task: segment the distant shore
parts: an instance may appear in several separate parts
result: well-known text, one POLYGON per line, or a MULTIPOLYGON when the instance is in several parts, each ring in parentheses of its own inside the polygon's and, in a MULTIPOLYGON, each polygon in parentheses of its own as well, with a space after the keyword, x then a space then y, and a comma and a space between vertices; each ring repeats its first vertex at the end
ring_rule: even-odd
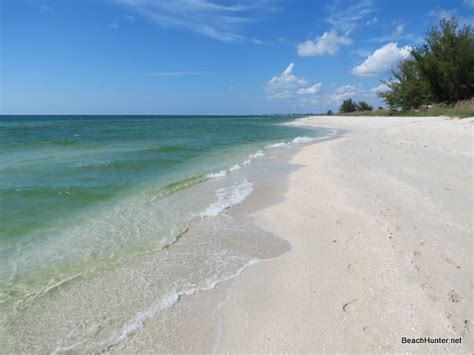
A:
POLYGON ((290 243, 292 249, 284 255, 250 267, 237 277, 219 285, 214 289, 181 299, 177 321, 180 325, 172 339, 163 337, 151 321, 131 339, 114 350, 120 351, 157 349, 154 339, 166 340, 162 351, 209 352, 223 353, 250 352, 466 352, 473 348, 472 323, 472 219, 473 197, 472 174, 473 150, 473 119, 453 120, 438 118, 421 118, 327 117, 302 118, 295 123, 340 130, 344 134, 331 140, 305 146, 290 159, 296 168, 284 186, 273 183, 255 189, 262 196, 273 196, 273 205, 252 213, 256 224, 290 243), (407 343, 401 339, 447 339, 448 343, 407 343))

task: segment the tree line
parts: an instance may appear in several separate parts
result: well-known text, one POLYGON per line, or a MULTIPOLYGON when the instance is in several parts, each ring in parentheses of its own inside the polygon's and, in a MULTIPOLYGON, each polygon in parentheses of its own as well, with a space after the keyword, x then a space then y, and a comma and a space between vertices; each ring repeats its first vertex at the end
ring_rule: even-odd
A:
POLYGON ((340 107, 339 111, 342 113, 348 113, 360 111, 372 111, 373 107, 368 103, 364 101, 355 102, 350 98, 345 100, 344 100, 340 107))
MULTIPOLYGON (((393 70, 391 79, 382 81, 388 89, 378 94, 392 110, 413 110, 427 105, 444 103, 449 105, 460 101, 474 98, 474 30, 472 26, 467 24, 460 27, 458 19, 454 18, 441 20, 439 24, 428 31, 424 42, 421 46, 412 48, 410 57, 400 62, 397 69, 393 70)), ((361 110, 361 106, 349 99, 343 102, 340 108, 340 112, 353 112, 361 110)))

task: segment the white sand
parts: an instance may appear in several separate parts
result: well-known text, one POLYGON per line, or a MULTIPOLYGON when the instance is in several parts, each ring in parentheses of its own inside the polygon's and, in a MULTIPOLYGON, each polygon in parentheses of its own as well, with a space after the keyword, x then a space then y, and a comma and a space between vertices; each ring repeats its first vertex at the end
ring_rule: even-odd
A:
POLYGON ((304 165, 292 175, 285 201, 256 213, 257 224, 289 241, 292 247, 291 252, 279 258, 252 267, 235 279, 225 302, 220 304, 222 324, 216 352, 386 352, 470 351, 474 349, 472 318, 473 270, 472 266, 473 178, 473 121, 436 118, 418 118, 320 117, 300 120, 298 124, 303 124, 348 130, 342 138, 305 147, 293 159, 293 163, 304 165), (401 344, 401 337, 462 338, 462 344, 401 344))

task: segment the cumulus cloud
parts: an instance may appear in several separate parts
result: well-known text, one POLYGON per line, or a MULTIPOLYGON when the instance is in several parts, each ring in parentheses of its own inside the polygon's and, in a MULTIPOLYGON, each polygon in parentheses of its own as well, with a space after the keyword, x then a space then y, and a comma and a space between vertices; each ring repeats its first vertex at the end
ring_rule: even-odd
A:
POLYGON ((410 46, 398 47, 397 43, 391 42, 375 51, 370 55, 367 58, 364 62, 352 69, 352 74, 359 76, 368 76, 386 73, 393 69, 400 61, 409 57, 412 48, 410 46))
POLYGON ((297 46, 298 54, 301 56, 318 56, 327 54, 331 55, 335 55, 341 45, 348 45, 352 44, 352 40, 350 38, 343 36, 339 36, 334 30, 330 30, 332 31, 325 32, 320 36, 316 37, 315 40, 309 40, 297 46))
POLYGON ((310 95, 318 93, 321 89, 323 84, 319 83, 306 88, 302 88, 298 90, 298 94, 305 95, 310 95))
POLYGON ((370 92, 375 95, 385 92, 390 90, 388 86, 385 84, 383 83, 371 89, 370 92))
POLYGON ((344 85, 335 89, 329 96, 329 100, 333 101, 334 102, 338 102, 351 97, 359 93, 359 92, 358 88, 352 85, 344 85))
POLYGON ((294 69, 294 63, 290 63, 286 69, 279 75, 275 76, 267 82, 266 89, 270 99, 290 99, 295 98, 296 95, 312 95, 318 93, 322 87, 321 83, 310 85, 306 79, 297 76, 293 73, 294 69))
POLYGON ((331 0, 326 7, 328 14, 325 20, 329 25, 330 30, 326 31, 321 35, 312 40, 308 40, 297 45, 297 51, 300 56, 310 56, 335 55, 341 46, 351 45, 353 42, 349 35, 359 26, 364 23, 368 26, 377 22, 378 18, 371 15, 377 10, 373 0, 351 0, 343 2, 339 0, 331 0))

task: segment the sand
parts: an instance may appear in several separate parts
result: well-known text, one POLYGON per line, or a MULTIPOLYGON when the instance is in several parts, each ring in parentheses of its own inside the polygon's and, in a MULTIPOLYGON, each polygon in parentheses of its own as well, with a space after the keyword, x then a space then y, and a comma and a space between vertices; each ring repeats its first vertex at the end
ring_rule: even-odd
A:
MULTIPOLYGON (((237 277, 219 285, 215 289, 185 298, 176 305, 174 323, 166 323, 171 334, 158 334, 152 320, 129 341, 114 350, 120 351, 142 350, 231 353, 307 352, 472 352, 474 346, 472 321, 473 297, 472 230, 474 205, 473 156, 474 128, 472 119, 420 118, 314 117, 299 120, 297 124, 332 128, 345 131, 339 138, 305 146, 292 157, 291 163, 300 167, 289 176, 286 192, 270 206, 253 212, 254 223, 291 243, 291 250, 282 256, 249 267, 237 277), (463 343, 427 344, 404 344, 401 337, 414 338, 425 337, 455 339, 463 343)), ((285 190, 270 184, 262 195, 285 190)))
POLYGON ((222 308, 223 330, 217 352, 389 352, 466 351, 474 349, 472 319, 473 267, 472 263, 473 181, 473 151, 474 133, 472 120, 451 120, 440 118, 416 118, 322 117, 299 120, 299 124, 341 129, 346 131, 344 136, 335 140, 308 146, 295 155, 292 162, 304 166, 291 175, 285 202, 262 210, 255 215, 257 224, 289 241, 293 249, 288 254, 248 270, 235 280, 232 293, 222 308), (462 344, 402 344, 402 337, 462 338, 462 344))

